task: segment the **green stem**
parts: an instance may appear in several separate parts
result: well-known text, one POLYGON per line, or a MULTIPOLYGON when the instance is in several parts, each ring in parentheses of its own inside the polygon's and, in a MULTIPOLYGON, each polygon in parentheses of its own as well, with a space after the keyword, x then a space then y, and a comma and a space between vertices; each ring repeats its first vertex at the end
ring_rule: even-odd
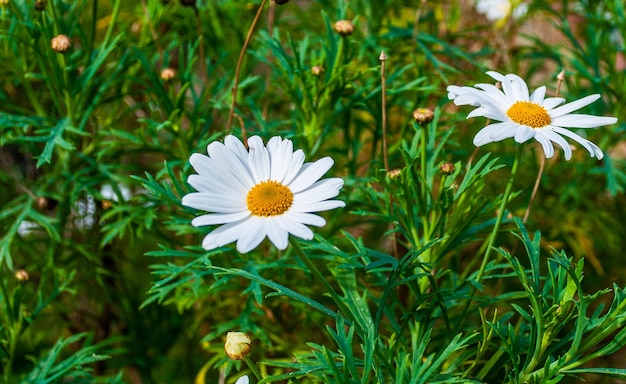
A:
POLYGON ((339 309, 349 320, 353 320, 352 314, 341 299, 339 295, 318 269, 313 263, 303 250, 299 244, 297 240, 290 236, 289 240, 295 252, 313 275, 326 289, 339 309))
POLYGON ((488 242, 486 250, 479 270, 476 279, 479 283, 484 274, 488 262, 501 224, 504 217, 506 206, 511 194, 513 184, 523 152, 524 145, 522 142, 518 147, 515 159, 513 163, 511 172, 499 209, 497 218, 488 242))
POLYGON ((251 360, 249 356, 245 356, 247 357, 244 357, 244 361, 248 367, 257 379, 260 382, 263 378, 258 368, 255 363, 251 360))

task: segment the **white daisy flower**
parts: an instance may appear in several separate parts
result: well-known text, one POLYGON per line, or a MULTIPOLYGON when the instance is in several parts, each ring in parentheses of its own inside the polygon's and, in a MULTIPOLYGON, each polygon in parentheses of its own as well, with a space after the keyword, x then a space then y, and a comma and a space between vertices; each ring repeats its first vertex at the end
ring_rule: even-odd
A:
POLYGON ((182 205, 211 213, 199 216, 192 220, 192 225, 197 226, 224 224, 211 232, 204 238, 202 246, 208 250, 237 241, 237 251, 244 253, 254 249, 266 236, 280 250, 287 248, 289 234, 308 240, 313 239, 313 232, 305 225, 325 226, 325 219, 312 213, 346 206, 343 201, 327 200, 337 196, 343 185, 343 180, 339 178, 319 179, 330 169, 334 162, 329 156, 310 163, 304 163, 305 156, 302 150, 293 151, 292 141, 275 137, 271 138, 266 147, 258 135, 248 139, 249 152, 236 136, 228 135, 223 143, 215 141, 207 145, 208 156, 196 153, 191 156, 189 161, 198 174, 190 175, 187 182, 198 191, 183 196, 182 205))
POLYGON ((478 146, 512 137, 520 144, 534 137, 542 146, 547 159, 554 155, 553 141, 563 149, 566 161, 571 159, 572 151, 568 143, 562 136, 572 139, 587 149, 592 157, 603 158, 603 153, 597 145, 566 128, 592 128, 617 123, 617 118, 570 113, 590 104, 600 98, 599 93, 562 105, 566 100, 559 97, 546 97, 546 86, 539 87, 531 95, 524 80, 515 74, 502 75, 496 72, 487 72, 487 74, 502 84, 502 90, 491 84, 478 84, 473 87, 448 86, 448 97, 457 105, 469 105, 477 107, 466 118, 481 116, 500 122, 487 126, 478 132, 474 138, 473 143, 478 146))
MULTIPOLYGON (((499 21, 507 17, 511 11, 513 5, 511 0, 477 0, 475 6, 477 11, 482 14, 485 15, 488 21, 499 21)), ((528 10, 528 6, 525 2, 521 2, 514 7, 512 13, 513 18, 517 19, 524 16, 528 10)))

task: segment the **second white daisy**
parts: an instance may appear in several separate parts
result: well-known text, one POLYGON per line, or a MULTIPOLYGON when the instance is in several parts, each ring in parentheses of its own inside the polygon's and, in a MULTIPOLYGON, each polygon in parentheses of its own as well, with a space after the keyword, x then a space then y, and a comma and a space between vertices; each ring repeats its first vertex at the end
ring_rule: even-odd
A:
POLYGON ((457 105, 471 105, 477 107, 466 118, 481 116, 495 120, 499 122, 487 126, 478 132, 473 141, 476 147, 513 137, 517 143, 522 143, 533 138, 541 144, 547 159, 554 155, 553 141, 563 149, 566 161, 571 159, 572 151, 564 136, 577 142, 590 152, 590 156, 602 159, 604 155, 598 146, 566 128, 592 128, 617 123, 617 118, 570 113, 590 104, 600 98, 599 93, 562 105, 566 100, 558 97, 546 97, 546 86, 538 87, 531 95, 524 80, 515 74, 503 75, 494 71, 486 73, 502 84, 502 90, 491 84, 478 84, 473 87, 448 86, 448 96, 457 105))
POLYGON ((313 232, 306 225, 325 226, 325 219, 312 213, 346 206, 343 201, 329 200, 337 196, 343 185, 343 180, 339 178, 320 179, 332 166, 334 162, 329 156, 311 163, 304 163, 305 156, 302 150, 293 151, 292 141, 275 137, 271 138, 266 147, 259 136, 251 137, 248 141, 249 152, 239 139, 229 134, 223 142, 213 142, 208 145, 208 156, 194 153, 190 158, 190 163, 198 174, 189 176, 188 183, 198 191, 183 196, 182 205, 211 213, 193 218, 192 225, 199 226, 223 224, 205 237, 202 244, 205 249, 210 250, 236 241, 238 251, 244 253, 256 248, 266 236, 280 250, 287 248, 289 234, 308 240, 313 239, 313 232))

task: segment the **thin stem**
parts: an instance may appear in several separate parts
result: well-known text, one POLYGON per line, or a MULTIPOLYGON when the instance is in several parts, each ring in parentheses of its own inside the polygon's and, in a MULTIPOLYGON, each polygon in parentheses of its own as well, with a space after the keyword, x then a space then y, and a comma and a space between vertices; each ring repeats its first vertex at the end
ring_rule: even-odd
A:
POLYGON ((297 240, 290 236, 289 240, 295 252, 313 275, 326 289, 339 309, 349 320, 353 320, 352 318, 352 314, 343 302, 338 294, 335 290, 310 259, 303 250, 299 244, 297 240))
POLYGON ((249 356, 245 356, 243 360, 251 371, 254 374, 258 381, 261 381, 263 378, 258 368, 255 363, 251 360, 249 356))
POLYGON ((537 176, 529 202, 523 218, 523 223, 526 223, 530 213, 532 205, 537 194, 541 178, 545 168, 546 160, 545 156, 540 156, 541 160, 540 161, 540 167, 537 176))
POLYGON ((524 144, 519 144, 516 155, 513 163, 511 173, 499 208, 498 215, 488 242, 484 257, 477 275, 476 280, 478 283, 482 279, 486 266, 488 262, 501 224, 505 214, 506 206, 512 190, 512 186, 516 175, 523 152, 524 144))
POLYGON ((383 50, 378 58, 381 62, 381 73, 382 105, 382 122, 381 120, 382 128, 382 134, 383 162, 385 170, 389 170, 387 150, 387 127, 386 104, 386 80, 385 65, 387 58, 387 56, 383 50))
POLYGON ((245 40, 240 53, 235 70, 235 74, 234 83, 232 89, 232 98, 226 126, 226 133, 230 132, 234 115, 234 111, 236 102, 240 74, 244 56, 252 36, 257 23, 263 10, 267 0, 262 0, 260 5, 249 29, 245 40))

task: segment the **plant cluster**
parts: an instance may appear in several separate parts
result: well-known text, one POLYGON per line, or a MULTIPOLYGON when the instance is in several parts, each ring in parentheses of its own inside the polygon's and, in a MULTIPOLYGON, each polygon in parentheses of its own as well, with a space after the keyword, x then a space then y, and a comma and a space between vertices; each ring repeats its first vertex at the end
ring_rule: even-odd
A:
POLYGON ((143 1, 0 0, 0 101, 0 376, 5 383, 410 383, 542 383, 626 380, 623 356, 626 339, 626 272, 621 261, 626 238, 624 192, 625 185, 626 11, 622 0, 457 0, 445 1, 367 0, 143 1))

